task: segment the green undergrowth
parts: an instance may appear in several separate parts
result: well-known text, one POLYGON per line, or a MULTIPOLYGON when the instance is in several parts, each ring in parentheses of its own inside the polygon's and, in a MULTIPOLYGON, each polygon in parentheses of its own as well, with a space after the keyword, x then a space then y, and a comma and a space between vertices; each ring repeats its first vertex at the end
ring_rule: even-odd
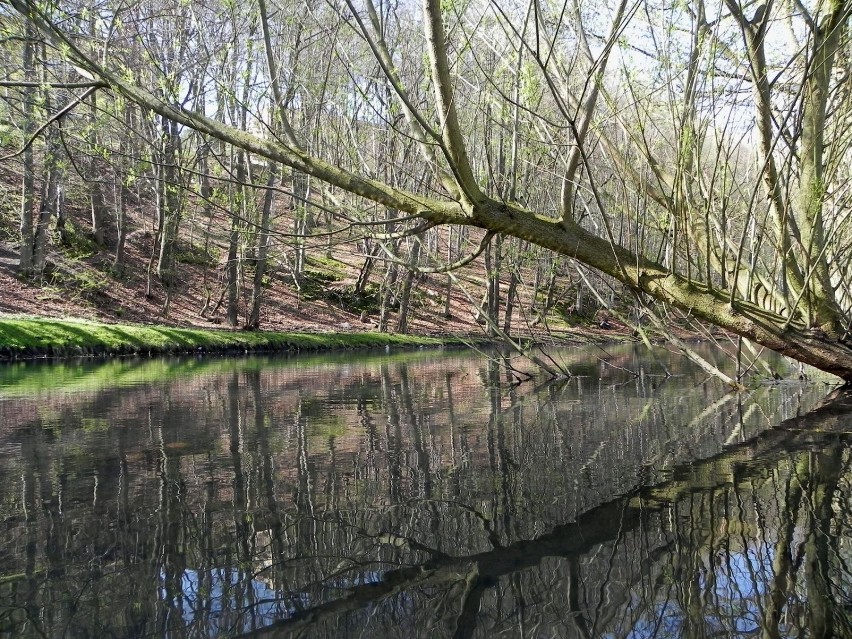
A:
POLYGON ((446 341, 433 338, 375 333, 327 333, 323 334, 214 330, 145 325, 104 324, 82 320, 34 318, 0 317, 0 359, 10 360, 43 357, 67 357, 85 355, 150 355, 212 352, 225 353, 301 351, 364 349, 391 346, 406 347, 443 345, 446 341))

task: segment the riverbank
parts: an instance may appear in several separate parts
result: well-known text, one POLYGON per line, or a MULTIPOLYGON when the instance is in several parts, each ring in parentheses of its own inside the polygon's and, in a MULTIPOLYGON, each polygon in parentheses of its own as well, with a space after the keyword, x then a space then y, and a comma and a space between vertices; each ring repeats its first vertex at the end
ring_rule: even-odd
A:
POLYGON ((369 332, 359 333, 330 332, 326 333, 308 333, 257 331, 238 331, 173 327, 156 325, 110 324, 79 319, 70 319, 0 316, 0 361, 87 356, 156 355, 211 353, 301 352, 399 347, 435 347, 452 344, 460 344, 460 340, 369 332))

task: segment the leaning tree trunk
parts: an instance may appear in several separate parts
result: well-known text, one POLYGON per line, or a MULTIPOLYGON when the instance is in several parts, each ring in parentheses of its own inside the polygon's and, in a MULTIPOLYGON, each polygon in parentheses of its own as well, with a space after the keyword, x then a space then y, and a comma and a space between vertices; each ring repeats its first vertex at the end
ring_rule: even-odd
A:
POLYGON ((379 244, 371 244, 367 238, 361 242, 361 252, 365 257, 354 288, 354 294, 357 296, 363 296, 366 292, 367 286, 381 248, 379 244))

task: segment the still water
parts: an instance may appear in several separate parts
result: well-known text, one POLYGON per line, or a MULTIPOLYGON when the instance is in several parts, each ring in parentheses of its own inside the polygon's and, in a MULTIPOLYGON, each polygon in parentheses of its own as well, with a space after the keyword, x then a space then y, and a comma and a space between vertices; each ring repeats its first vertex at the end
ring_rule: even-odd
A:
POLYGON ((669 353, 618 348, 565 351, 558 356, 577 375, 565 384, 515 383, 496 359, 468 352, 424 352, 291 358, 116 361, 104 363, 15 364, 0 369, 0 636, 9 637, 677 637, 852 637, 852 454, 852 400, 824 382, 768 384, 734 395, 669 353), (675 376, 663 377, 663 362, 675 376))

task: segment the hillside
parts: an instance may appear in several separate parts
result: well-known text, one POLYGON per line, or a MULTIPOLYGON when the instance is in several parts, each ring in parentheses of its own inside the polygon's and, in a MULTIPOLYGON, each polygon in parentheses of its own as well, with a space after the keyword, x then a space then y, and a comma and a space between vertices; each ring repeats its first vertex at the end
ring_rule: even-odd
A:
MULTIPOLYGON (((60 317, 77 317, 108 322, 151 323, 182 327, 227 328, 224 294, 228 222, 222 213, 200 220, 197 213, 182 222, 177 247, 177 278, 166 305, 166 290, 156 276, 147 277, 155 249, 153 206, 143 200, 126 211, 128 230, 122 267, 112 265, 117 232, 114 223, 108 227, 104 245, 95 244, 87 230, 90 223, 76 198, 66 200, 64 242, 52 228, 47 266, 41 283, 20 277, 16 211, 7 208, 0 221, 0 313, 60 317)), ((351 292, 364 262, 351 243, 339 242, 306 252, 305 276, 299 289, 286 268, 286 245, 273 243, 270 254, 272 269, 266 285, 260 329, 290 332, 352 332, 375 331, 378 327, 377 298, 353 299, 351 292)), ((418 275, 413 286, 407 333, 435 336, 484 336, 484 324, 476 321, 475 308, 468 296, 479 301, 485 288, 485 270, 481 258, 458 272, 447 303, 448 278, 445 274, 418 275)), ((512 334, 574 341, 610 339, 629 331, 614 319, 605 330, 598 327, 594 307, 587 308, 585 316, 565 314, 563 304, 553 304, 544 322, 529 315, 533 290, 522 282, 518 288, 512 334)), ((7 166, 2 175, 14 203, 16 175, 7 166)), ((248 302, 247 281, 241 288, 240 322, 248 302)), ((279 227, 290 225, 285 207, 277 213, 279 227)), ((370 281, 380 280, 384 273, 377 266, 370 281)), ((389 330, 395 329, 396 313, 390 313, 389 330)), ((503 292, 508 286, 508 273, 500 282, 503 292)))
MULTIPOLYGON (((217 271, 198 264, 182 263, 179 268, 179 280, 172 295, 167 315, 163 313, 165 292, 155 279, 150 295, 146 295, 147 283, 146 269, 153 243, 152 232, 136 231, 128 236, 126 265, 119 275, 111 270, 109 257, 99 252, 71 257, 59 247, 53 247, 45 280, 41 285, 21 278, 17 268, 18 255, 16 247, 6 242, 0 244, 0 312, 55 317, 71 316, 106 321, 157 323, 173 326, 214 327, 224 324, 224 312, 221 308, 205 317, 201 315, 210 281, 219 285, 217 271)), ((297 291, 281 274, 274 275, 267 289, 261 323, 262 329, 292 332, 357 331, 376 330, 374 318, 367 317, 362 321, 360 311, 346 309, 344 304, 336 303, 333 296, 308 298, 297 291)), ((446 318, 428 310, 431 304, 419 304, 413 310, 410 333, 428 335, 447 333, 476 334, 480 329, 466 308, 466 300, 455 298, 452 304, 452 318, 446 318)))

